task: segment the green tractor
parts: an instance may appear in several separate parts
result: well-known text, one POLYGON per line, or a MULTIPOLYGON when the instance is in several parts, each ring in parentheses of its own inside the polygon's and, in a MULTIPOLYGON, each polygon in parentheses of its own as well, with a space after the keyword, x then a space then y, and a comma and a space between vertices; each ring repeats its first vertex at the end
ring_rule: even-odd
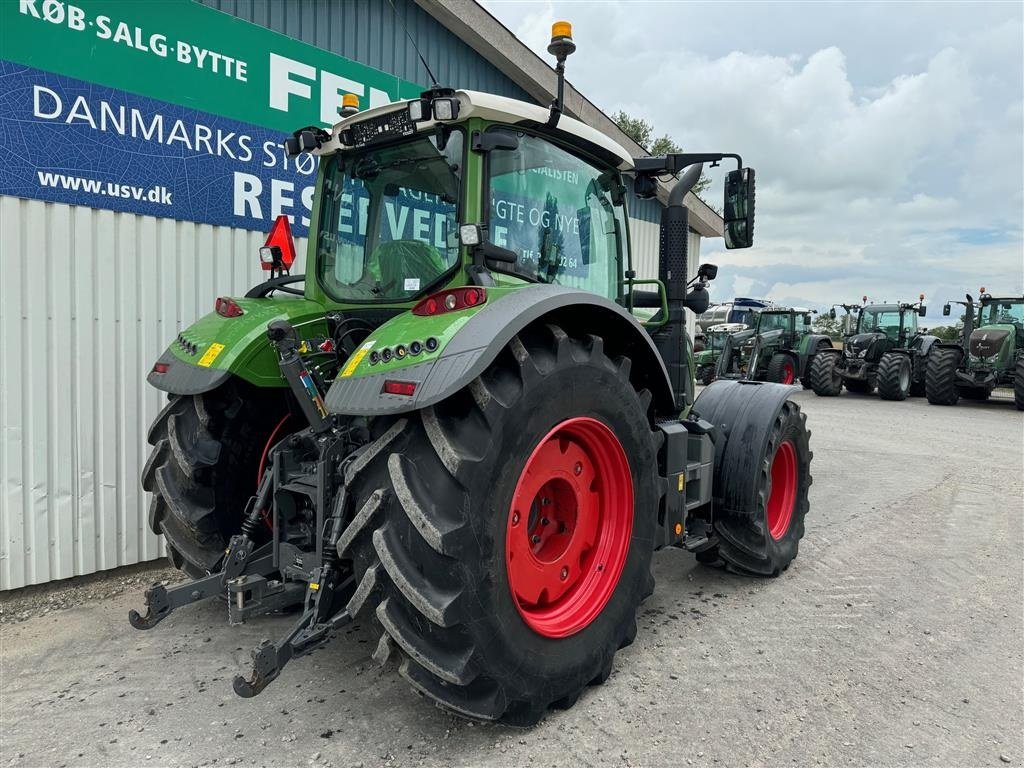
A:
POLYGON ((964 302, 953 302, 944 305, 943 316, 951 316, 951 303, 957 303, 965 307, 963 334, 959 344, 941 342, 936 345, 928 362, 926 381, 926 392, 929 403, 940 405, 955 405, 961 397, 974 400, 987 400, 995 387, 1012 387, 1017 410, 1024 410, 1024 297, 995 298, 982 289, 978 305, 968 293, 964 302))
MULTIPOLYGON (((926 316, 923 293, 917 303, 842 305, 848 318, 857 317, 853 332, 845 335, 843 349, 820 354, 815 359, 810 372, 811 387, 818 396, 838 396, 844 387, 853 393, 870 394, 877 388, 879 396, 886 400, 902 401, 908 397, 924 395, 926 362, 933 347, 938 340, 935 336, 924 334, 918 331, 918 317, 926 316)), ((837 318, 834 305, 829 316, 837 318)))
POLYGON ((834 348, 828 335, 811 332, 812 310, 797 308, 771 308, 758 311, 755 327, 731 334, 726 342, 718 363, 717 377, 772 382, 789 385, 799 380, 806 387, 810 386, 809 374, 814 360, 819 353, 834 348))
POLYGON ((694 353, 694 360, 697 380, 706 386, 715 380, 718 361, 730 335, 748 329, 744 323, 725 323, 709 327, 704 333, 704 348, 694 353))
POLYGON ((153 497, 149 521, 189 580, 177 586, 154 585, 145 594, 146 611, 128 614, 134 628, 151 629, 178 607, 225 596, 231 624, 272 611, 299 609, 291 630, 254 648, 251 673, 233 680, 240 697, 258 695, 294 659, 319 648, 351 621, 369 620, 380 634, 373 658, 394 661, 413 688, 450 711, 473 718, 529 724, 609 677, 616 652, 634 641, 638 605, 653 591, 652 552, 665 546, 690 550, 701 561, 760 576, 777 576, 796 557, 808 507, 811 455, 805 417, 785 386, 717 381, 694 400, 693 358, 683 313, 704 311, 715 267, 703 264, 687 282, 688 213, 682 202, 706 162, 736 161, 724 184, 725 246, 742 249, 753 244, 754 174, 737 155, 715 153, 636 158, 595 129, 562 114, 563 61, 575 48, 566 28, 557 26, 549 50, 558 57, 559 95, 549 108, 481 93, 433 87, 420 97, 345 116, 331 131, 306 127, 285 141, 289 153, 312 152, 319 160, 304 277, 283 274, 294 254, 283 219, 259 254, 272 277, 243 298, 218 298, 215 311, 182 332, 155 364, 147 380, 170 398, 148 433, 153 450, 141 480, 153 497), (659 179, 678 176, 662 214, 658 279, 636 280, 627 226, 627 176, 640 196, 654 196, 659 179))

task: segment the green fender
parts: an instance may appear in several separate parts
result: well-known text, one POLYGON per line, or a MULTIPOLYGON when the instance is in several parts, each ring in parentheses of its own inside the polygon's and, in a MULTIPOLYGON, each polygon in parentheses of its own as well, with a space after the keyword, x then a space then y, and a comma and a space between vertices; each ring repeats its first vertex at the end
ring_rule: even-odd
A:
POLYGON ((554 323, 572 335, 602 335, 608 352, 628 354, 632 360, 632 376, 651 392, 658 414, 678 415, 668 372, 650 336, 630 313, 612 301, 592 293, 557 285, 531 285, 517 288, 487 287, 487 302, 480 306, 427 317, 404 313, 377 328, 350 357, 324 399, 332 413, 368 416, 410 412, 445 400, 481 374, 518 332, 533 323, 554 323), (413 395, 385 393, 386 381, 415 385, 413 395), (416 356, 409 352, 415 341, 424 347, 416 356), (426 348, 427 339, 437 340, 436 349, 429 352, 426 348))
POLYGON ((266 329, 269 322, 279 319, 286 320, 296 327, 303 338, 326 335, 325 307, 319 303, 298 297, 234 299, 244 313, 237 317, 224 317, 214 312, 206 315, 180 333, 156 363, 146 379, 154 387, 173 394, 192 395, 213 390, 233 375, 260 387, 283 387, 287 384, 281 375, 276 356, 267 339, 266 329))

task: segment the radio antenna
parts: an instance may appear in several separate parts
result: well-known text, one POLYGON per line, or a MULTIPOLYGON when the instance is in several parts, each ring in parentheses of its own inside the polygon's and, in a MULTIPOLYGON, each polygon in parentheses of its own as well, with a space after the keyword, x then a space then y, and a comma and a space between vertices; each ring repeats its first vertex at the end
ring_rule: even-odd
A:
POLYGON ((393 0, 387 0, 392 8, 395 18, 398 19, 402 26, 406 36, 412 45, 431 80, 433 86, 438 88, 438 82, 431 70, 424 57, 420 51, 414 39, 410 33, 404 19, 399 16, 397 9, 393 0))

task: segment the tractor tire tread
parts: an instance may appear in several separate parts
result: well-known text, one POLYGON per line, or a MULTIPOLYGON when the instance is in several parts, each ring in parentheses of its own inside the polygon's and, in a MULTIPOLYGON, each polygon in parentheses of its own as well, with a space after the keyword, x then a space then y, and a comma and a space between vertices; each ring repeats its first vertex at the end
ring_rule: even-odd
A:
POLYGON ((900 384, 900 378, 901 370, 905 365, 909 365, 909 358, 900 353, 886 352, 880 359, 877 371, 877 389, 880 399, 894 401, 903 401, 909 396, 909 385, 907 390, 903 390, 900 384))
POLYGON ((930 404, 947 406, 956 405, 960 396, 956 383, 956 373, 963 356, 962 350, 949 347, 942 347, 932 350, 927 361, 926 374, 926 396, 930 404))
MULTIPOLYGON (((560 366, 586 361, 622 378, 636 393, 640 407, 650 414, 650 394, 629 382, 631 364, 628 357, 608 358, 601 337, 570 338, 558 326, 546 326, 547 344, 537 334, 514 336, 495 362, 466 388, 449 399, 395 422, 388 431, 387 447, 352 469, 346 479, 358 510, 339 540, 339 552, 353 561, 359 581, 349 611, 364 612, 372 608, 382 634, 377 646, 381 659, 400 656, 399 672, 415 689, 446 709, 470 718, 528 725, 537 722, 550 707, 574 700, 587 685, 608 678, 615 649, 628 645, 636 635, 635 610, 609 640, 610 648, 572 691, 524 691, 508 670, 497 670, 469 630, 481 605, 467 605, 462 562, 485 557, 469 523, 467 484, 499 430, 511 429, 508 412, 536 382, 560 366)), ((649 567, 638 591, 638 603, 654 589, 649 567)), ((648 431, 653 451, 655 431, 648 431)))

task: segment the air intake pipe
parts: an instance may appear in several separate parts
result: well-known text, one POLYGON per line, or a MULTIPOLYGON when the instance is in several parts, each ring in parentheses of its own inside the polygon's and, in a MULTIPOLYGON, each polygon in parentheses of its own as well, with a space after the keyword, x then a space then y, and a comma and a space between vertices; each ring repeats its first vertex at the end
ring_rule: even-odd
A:
POLYGON ((688 269, 688 243, 689 239, 688 210, 683 204, 685 196, 699 180, 703 167, 703 163, 690 166, 670 191, 667 206, 662 210, 659 241, 659 278, 666 287, 668 303, 671 311, 673 303, 678 303, 681 309, 686 296, 688 269))

